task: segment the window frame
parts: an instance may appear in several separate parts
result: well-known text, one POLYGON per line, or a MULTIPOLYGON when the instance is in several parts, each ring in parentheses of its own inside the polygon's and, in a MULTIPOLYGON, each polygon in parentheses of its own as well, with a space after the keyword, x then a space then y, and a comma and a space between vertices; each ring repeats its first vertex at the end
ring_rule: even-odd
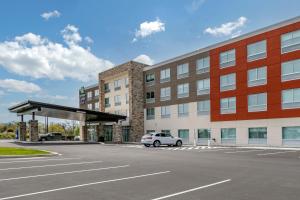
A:
POLYGON ((236 52, 235 48, 233 49, 231 49, 220 53, 219 56, 219 66, 221 69, 229 67, 232 67, 236 65, 236 52), (233 56, 234 54, 233 59, 229 60, 229 59, 231 52, 235 52, 233 54, 233 56), (224 57, 226 57, 226 61, 222 61, 223 56, 224 57))
POLYGON ((231 97, 221 98, 220 101, 220 114, 236 114, 236 97, 234 96, 235 97, 231 97), (227 104, 226 108, 222 108, 223 100, 224 100, 228 101, 225 103, 227 104), (231 108, 230 105, 230 100, 234 100, 235 104, 234 103, 234 107, 231 108))
POLYGON ((267 57, 267 41, 266 39, 264 40, 258 41, 247 45, 247 61, 250 62, 257 60, 263 59, 267 57), (261 43, 265 44, 264 45, 264 51, 263 51, 249 55, 249 48, 254 48, 261 43), (263 55, 261 56, 258 55, 263 55), (255 58, 252 58, 253 57, 255 58))
POLYGON ((189 97, 189 83, 184 83, 177 85, 177 98, 184 98, 189 97), (181 89, 179 88, 182 87, 182 92, 184 93, 180 93, 181 89), (187 92, 185 92, 185 89, 187 89, 187 92))
POLYGON ((231 74, 227 74, 220 76, 220 91, 222 92, 232 90, 236 90, 236 73, 229 73, 231 74), (233 77, 234 82, 233 83, 229 83, 229 77, 233 77), (222 79, 226 79, 226 84, 224 85, 222 85, 222 81, 223 83, 222 79))
POLYGON ((267 111, 267 106, 268 108, 267 103, 268 105, 267 101, 268 103, 267 97, 267 93, 265 92, 263 93, 261 93, 249 94, 247 98, 248 108, 248 112, 256 112, 267 111), (265 97, 265 103, 263 104, 258 104, 259 98, 260 95, 264 95, 265 97), (253 105, 248 104, 250 103, 250 98, 253 97, 254 97, 257 104, 253 105))

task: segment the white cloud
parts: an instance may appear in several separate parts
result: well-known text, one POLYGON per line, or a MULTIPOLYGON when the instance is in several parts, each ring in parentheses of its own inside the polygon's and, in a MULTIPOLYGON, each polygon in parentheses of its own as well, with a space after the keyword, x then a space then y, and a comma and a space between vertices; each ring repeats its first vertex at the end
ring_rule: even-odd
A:
POLYGON ((0 80, 0 86, 1 88, 6 90, 10 92, 17 92, 28 93, 32 93, 41 91, 41 88, 37 85, 36 84, 25 81, 23 81, 12 79, 2 79, 4 80, 0 80))
POLYGON ((162 32, 166 31, 165 30, 165 23, 161 22, 162 21, 158 18, 154 21, 149 21, 151 22, 146 21, 140 24, 139 30, 136 30, 135 34, 135 38, 131 41, 134 42, 135 42, 140 38, 144 38, 149 36, 155 33, 162 32))
POLYGON ((81 41, 81 37, 78 31, 78 28, 72 25, 68 25, 62 32, 62 35, 67 45, 53 42, 39 35, 31 33, 16 37, 13 40, 9 41, 0 42, 0 66, 1 66, 8 71, 22 76, 26 76, 36 78, 48 78, 52 80, 61 80, 68 78, 79 80, 84 82, 97 80, 97 74, 102 71, 112 67, 113 63, 107 60, 99 58, 92 53, 87 49, 77 44, 81 41))
POLYGON ((152 59, 148 56, 144 54, 142 54, 133 59, 134 61, 142 63, 149 65, 153 65, 154 64, 154 60, 152 59))
POLYGON ((61 13, 59 11, 55 10, 54 11, 46 12, 41 14, 41 17, 45 19, 45 20, 49 20, 51 18, 57 18, 61 16, 61 13))
POLYGON ((92 38, 88 36, 87 35, 84 39, 88 44, 92 44, 94 42, 92 38))
POLYGON ((193 13, 194 13, 200 8, 203 3, 204 5, 205 0, 193 0, 191 4, 186 6, 185 7, 188 12, 192 14, 193 13))
POLYGON ((209 27, 205 29, 204 33, 206 33, 210 34, 214 36, 233 36, 241 33, 240 29, 239 31, 238 29, 243 27, 247 21, 247 18, 242 16, 235 21, 225 23, 218 27, 214 27, 214 28, 209 27))

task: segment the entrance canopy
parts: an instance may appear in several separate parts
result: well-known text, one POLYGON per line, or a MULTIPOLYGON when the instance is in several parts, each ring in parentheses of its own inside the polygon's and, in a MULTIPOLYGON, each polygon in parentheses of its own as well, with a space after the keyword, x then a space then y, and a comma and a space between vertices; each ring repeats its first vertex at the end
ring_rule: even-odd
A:
POLYGON ((47 117, 56 118, 62 119, 75 120, 83 122, 117 122, 120 120, 126 120, 126 116, 118 115, 102 112, 72 107, 63 106, 59 105, 40 102, 28 100, 28 101, 18 104, 9 108, 9 112, 13 112, 18 114, 18 116, 29 115, 43 116, 47 117))

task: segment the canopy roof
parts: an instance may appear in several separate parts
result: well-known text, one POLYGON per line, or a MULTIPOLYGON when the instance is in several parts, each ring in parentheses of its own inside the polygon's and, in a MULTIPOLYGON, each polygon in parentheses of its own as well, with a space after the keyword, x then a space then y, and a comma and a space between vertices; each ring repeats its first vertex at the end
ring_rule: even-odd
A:
POLYGON ((33 113, 37 116, 45 116, 49 117, 62 119, 75 120, 85 122, 118 122, 118 120, 126 120, 126 116, 118 115, 102 112, 91 110, 83 109, 72 107, 63 106, 59 105, 40 102, 28 100, 28 101, 15 105, 9 108, 9 111, 15 113, 19 115, 32 115, 33 113))

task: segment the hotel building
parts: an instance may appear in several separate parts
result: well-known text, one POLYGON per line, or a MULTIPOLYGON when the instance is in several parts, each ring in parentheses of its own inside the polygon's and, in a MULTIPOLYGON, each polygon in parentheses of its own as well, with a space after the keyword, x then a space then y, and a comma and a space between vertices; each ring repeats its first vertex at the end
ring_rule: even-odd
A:
MULTIPOLYGON (((121 65, 99 74, 99 110, 102 111, 128 115, 128 141, 139 141, 143 134, 155 131, 170 132, 172 135, 182 137, 185 144, 206 144, 209 138, 214 145, 232 145, 245 146, 249 145, 278 146, 300 146, 300 17, 296 17, 223 42, 206 47, 162 62, 151 66, 143 65, 132 61, 126 64, 121 65), (139 125, 139 129, 129 128, 137 119, 139 125), (116 92, 114 88, 125 85, 123 90, 116 92), (137 70, 130 76, 130 69, 137 70), (135 84, 133 76, 140 80, 135 84), (126 77, 129 87, 126 91, 126 77), (129 104, 126 104, 126 99, 129 99, 129 104), (104 93, 108 88, 110 92, 104 93), (139 115, 142 108, 143 114, 139 115), (128 67, 124 70, 124 65, 128 67)), ((87 102, 81 102, 81 106, 86 106, 87 102)), ((121 134, 126 134, 123 130, 121 134)))

